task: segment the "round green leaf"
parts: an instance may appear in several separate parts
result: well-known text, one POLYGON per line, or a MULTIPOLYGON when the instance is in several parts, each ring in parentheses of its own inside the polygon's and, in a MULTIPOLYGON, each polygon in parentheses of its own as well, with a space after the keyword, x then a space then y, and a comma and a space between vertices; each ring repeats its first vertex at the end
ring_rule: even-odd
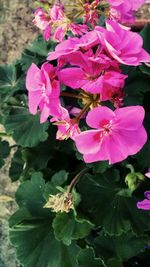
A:
POLYGON ((78 255, 78 259, 79 267, 104 267, 103 261, 99 258, 96 258, 93 248, 88 248, 81 250, 78 255))
POLYGON ((93 225, 88 221, 84 219, 79 219, 75 218, 74 213, 72 212, 68 213, 58 213, 53 221, 53 225, 55 236, 58 240, 60 240, 66 245, 70 245, 72 241, 72 240, 76 240, 81 239, 87 236, 90 232, 93 227, 93 225))
POLYGON ((39 221, 36 219, 34 220, 30 220, 22 223, 11 228, 10 233, 10 239, 12 243, 17 249, 17 257, 21 264, 25 267, 77 267, 76 257, 79 249, 74 243, 70 246, 65 246, 60 242, 56 240, 53 234, 50 221, 39 221))
POLYGON ((25 108, 16 108, 18 109, 13 109, 11 113, 8 115, 4 117, 4 125, 8 133, 12 133, 13 137, 17 144, 22 146, 23 147, 32 147, 36 146, 39 142, 45 141, 47 139, 48 135, 46 131, 48 128, 48 123, 46 123, 40 124, 39 115, 40 114, 34 115, 36 116, 31 115, 25 108))

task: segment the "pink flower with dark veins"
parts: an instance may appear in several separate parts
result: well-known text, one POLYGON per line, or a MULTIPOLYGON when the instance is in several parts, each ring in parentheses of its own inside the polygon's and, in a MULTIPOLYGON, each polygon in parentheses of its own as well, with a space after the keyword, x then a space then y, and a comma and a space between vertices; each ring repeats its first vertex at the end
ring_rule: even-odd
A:
POLYGON ((88 163, 106 160, 108 160, 110 164, 116 163, 124 160, 130 155, 134 155, 143 147, 147 140, 147 134, 142 124, 144 117, 144 111, 143 107, 139 106, 131 106, 117 109, 114 111, 106 107, 98 107, 91 110, 86 117, 87 125, 95 129, 85 131, 80 133, 75 139, 76 146, 79 152, 83 154, 85 163, 88 163))
POLYGON ((141 64, 143 62, 150 62, 150 55, 142 48, 143 44, 143 40, 141 36, 138 34, 134 32, 129 31, 129 29, 126 29, 121 25, 114 21, 108 20, 106 22, 106 29, 100 30, 102 29, 98 27, 96 28, 99 35, 100 41, 105 48, 106 53, 118 62, 125 65, 137 66, 141 64))
POLYGON ((44 63, 40 70, 33 62, 27 73, 26 82, 26 87, 28 91, 28 96, 29 110, 31 114, 35 115, 37 112, 38 106, 41 112, 40 122, 42 123, 46 121, 49 116, 59 115, 60 109, 60 102, 59 98, 60 94, 60 83, 56 78, 57 69, 50 64, 46 63, 44 63))

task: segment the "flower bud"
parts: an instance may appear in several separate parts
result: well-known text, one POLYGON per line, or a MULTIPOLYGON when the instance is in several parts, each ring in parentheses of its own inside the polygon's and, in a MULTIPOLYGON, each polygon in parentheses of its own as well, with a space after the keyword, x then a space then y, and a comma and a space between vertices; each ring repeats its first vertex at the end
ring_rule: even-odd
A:
POLYGON ((125 178, 125 182, 129 188, 132 192, 136 190, 140 184, 142 180, 143 181, 145 179, 144 175, 138 172, 132 172, 128 174, 125 178))

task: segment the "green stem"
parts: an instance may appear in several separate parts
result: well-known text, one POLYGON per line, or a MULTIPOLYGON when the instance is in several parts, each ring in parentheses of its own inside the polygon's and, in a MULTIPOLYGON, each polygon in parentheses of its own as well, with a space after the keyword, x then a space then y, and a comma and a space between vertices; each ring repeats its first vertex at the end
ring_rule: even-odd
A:
POLYGON ((134 168, 131 164, 127 164, 126 166, 129 170, 130 168, 131 173, 134 173, 135 172, 134 168))

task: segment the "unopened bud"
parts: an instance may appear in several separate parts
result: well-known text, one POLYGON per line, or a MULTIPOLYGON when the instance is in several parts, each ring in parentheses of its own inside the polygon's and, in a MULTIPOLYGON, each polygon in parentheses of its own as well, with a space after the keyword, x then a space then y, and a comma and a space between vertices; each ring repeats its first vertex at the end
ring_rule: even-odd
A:
POLYGON ((142 180, 143 181, 145 179, 144 175, 138 172, 132 172, 128 174, 125 178, 125 182, 130 190, 133 192, 134 191, 138 188, 142 180))

